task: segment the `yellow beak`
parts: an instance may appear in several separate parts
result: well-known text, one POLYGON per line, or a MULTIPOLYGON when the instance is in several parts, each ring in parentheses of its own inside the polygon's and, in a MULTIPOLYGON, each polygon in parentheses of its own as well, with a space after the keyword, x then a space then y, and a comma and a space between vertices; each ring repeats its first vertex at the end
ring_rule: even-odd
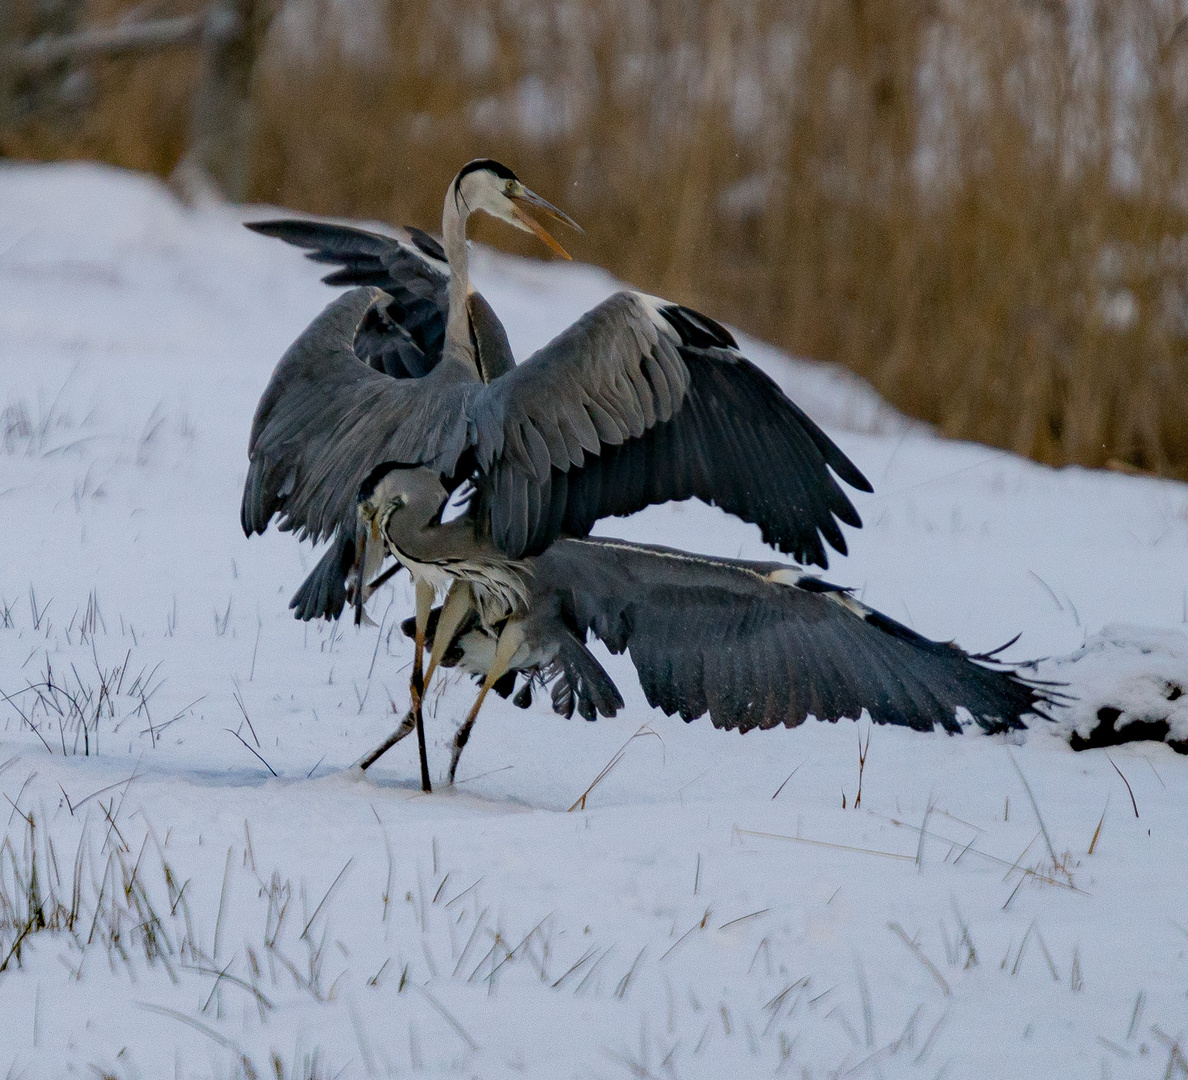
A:
POLYGON ((524 207, 531 207, 554 219, 567 225, 579 233, 583 232, 580 226, 570 217, 543 198, 525 187, 520 193, 508 195, 512 202, 512 211, 518 220, 556 254, 568 260, 572 258, 560 244, 524 207))

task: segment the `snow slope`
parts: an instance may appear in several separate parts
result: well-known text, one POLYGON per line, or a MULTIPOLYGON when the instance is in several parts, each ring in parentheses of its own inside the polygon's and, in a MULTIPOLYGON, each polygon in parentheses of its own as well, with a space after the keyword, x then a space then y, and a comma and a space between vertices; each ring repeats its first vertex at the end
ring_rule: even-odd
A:
MULTIPOLYGON (((1188 734, 1188 487, 1073 468, 1057 472, 982 446, 944 442, 898 416, 856 379, 746 346, 835 437, 877 487, 855 500, 866 523, 828 575, 918 631, 983 651, 1023 632, 1009 652, 1082 697, 1060 720, 1013 739, 928 735, 847 722, 738 736, 648 710, 627 660, 605 657, 629 707, 594 725, 493 701, 480 717, 454 789, 420 795, 411 739, 358 782, 343 770, 404 712, 409 650, 395 626, 411 609, 406 578, 371 603, 381 630, 295 623, 286 603, 316 555, 284 534, 244 539, 237 518, 251 412, 278 356, 331 294, 297 252, 242 230, 239 210, 182 210, 155 180, 84 165, 0 168, 0 790, 10 805, 0 857, 0 1070, 14 1077, 104 1076, 825 1077, 1171 1077, 1188 1073, 1188 759, 1155 741, 1073 753, 1066 734, 1138 721, 1173 740, 1188 734), (861 774, 857 744, 871 734, 861 774)), ((523 355, 616 287, 600 270, 520 261, 480 249, 473 272, 523 355)), ((757 531, 698 503, 605 523, 600 531, 719 554, 765 556, 757 531)), ((428 727, 435 773, 474 688, 454 681, 435 700, 428 727)))

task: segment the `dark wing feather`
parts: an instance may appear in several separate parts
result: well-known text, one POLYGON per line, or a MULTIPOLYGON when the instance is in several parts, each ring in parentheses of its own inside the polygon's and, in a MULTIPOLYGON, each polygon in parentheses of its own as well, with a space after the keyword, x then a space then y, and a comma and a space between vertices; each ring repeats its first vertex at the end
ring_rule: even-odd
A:
POLYGON ((979 726, 990 733, 1024 727, 1024 714, 1042 714, 1050 695, 1002 667, 978 661, 952 643, 934 642, 854 600, 847 592, 779 564, 708 558, 645 545, 592 539, 560 541, 536 560, 535 593, 559 598, 565 623, 578 634, 594 633, 614 652, 629 651, 649 704, 690 721, 708 711, 715 726, 741 730, 799 725, 810 715, 829 722, 867 712, 875 722, 904 725, 919 730, 961 731, 957 708, 966 708, 979 726))
POLYGON ((340 527, 328 549, 291 599, 289 605, 297 618, 306 621, 318 618, 335 619, 341 614, 346 602, 346 582, 352 571, 355 557, 355 543, 353 534, 340 527))
POLYGON ((402 314, 394 300, 391 304, 378 306, 370 311, 356 334, 354 349, 357 356, 374 369, 394 378, 419 378, 426 374, 440 358, 440 342, 435 342, 437 350, 426 355, 423 343, 419 343, 400 320, 402 314))
POLYGON ((654 502, 695 497, 759 526, 765 542, 801 561, 826 566, 828 561, 822 538, 843 555, 848 548, 837 521, 859 527, 860 518, 829 469, 857 488, 869 490, 869 484, 811 419, 782 393, 765 373, 743 358, 727 351, 684 348, 680 352, 690 374, 690 387, 683 406, 668 422, 657 424, 638 439, 609 448, 569 476, 562 530, 570 536, 584 536, 600 517, 631 514, 654 502))
POLYGON ((830 471, 867 492, 871 485, 827 436, 760 370, 740 355, 729 332, 703 315, 635 293, 619 292, 598 306, 526 361, 476 396, 477 459, 485 480, 473 511, 489 521, 493 541, 512 558, 541 551, 559 535, 584 536, 601 517, 633 513, 651 504, 696 496, 761 527, 765 540, 802 560, 827 564, 822 538, 843 553, 847 547, 837 521, 859 526, 860 518, 830 471))
POLYGON ((249 468, 240 516, 246 535, 265 530, 273 515, 281 515, 280 527, 317 541, 328 537, 344 521, 353 521, 358 487, 375 465, 388 460, 429 465, 450 476, 468 443, 466 408, 479 385, 462 365, 446 360, 421 379, 391 379, 359 360, 352 349, 356 333, 370 312, 387 301, 385 292, 360 287, 333 301, 288 349, 277 366, 257 408, 249 444, 249 468))
POLYGON ((393 298, 373 319, 373 325, 363 327, 355 347, 361 358, 393 377, 418 377, 426 373, 441 356, 447 318, 449 269, 445 254, 434 239, 417 229, 404 229, 399 236, 387 236, 354 227, 318 221, 287 219, 247 223, 249 229, 303 248, 312 261, 339 267, 322 279, 329 285, 380 287, 393 298))

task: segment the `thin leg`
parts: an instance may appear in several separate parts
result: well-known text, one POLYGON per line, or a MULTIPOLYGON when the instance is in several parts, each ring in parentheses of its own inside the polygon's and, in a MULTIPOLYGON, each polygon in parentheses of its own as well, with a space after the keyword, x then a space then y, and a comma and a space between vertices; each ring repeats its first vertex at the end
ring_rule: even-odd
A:
POLYGON ((427 759, 427 752, 422 712, 422 704, 425 688, 422 667, 425 633, 434 597, 433 587, 417 581, 416 588, 416 625, 414 661, 410 692, 417 736, 421 771, 422 790, 427 793, 432 791, 427 759))
POLYGON ((468 582, 456 580, 451 586, 440 613, 425 679, 427 685, 471 607, 472 601, 471 587, 468 582))
POLYGON ((453 785, 459 760, 488 691, 509 669, 511 661, 523 641, 523 634, 518 625, 513 624, 506 627, 499 638, 493 659, 478 696, 470 711, 455 737, 449 773, 449 783, 453 785))
POLYGON ((410 708, 403 719, 399 728, 382 743, 358 762, 356 767, 364 771, 377 761, 381 756, 414 730, 415 726, 414 710, 410 708))

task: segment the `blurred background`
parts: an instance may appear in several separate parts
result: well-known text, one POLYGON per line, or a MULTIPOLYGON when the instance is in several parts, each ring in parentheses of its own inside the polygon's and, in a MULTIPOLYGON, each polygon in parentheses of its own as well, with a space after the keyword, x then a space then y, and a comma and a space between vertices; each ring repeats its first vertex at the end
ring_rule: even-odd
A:
MULTIPOLYGON (((462 161, 495 156, 585 225, 585 236, 563 238, 577 259, 601 264, 634 285, 698 307, 800 355, 841 363, 870 380, 891 403, 954 436, 992 443, 1053 464, 1081 463, 1188 477, 1188 33, 1184 0, 257 0, 0 0, 0 156, 25 159, 89 158, 161 174, 189 199, 213 189, 230 198, 438 229, 444 188, 462 161)), ((477 237, 515 248, 516 239, 479 227, 477 237)))

